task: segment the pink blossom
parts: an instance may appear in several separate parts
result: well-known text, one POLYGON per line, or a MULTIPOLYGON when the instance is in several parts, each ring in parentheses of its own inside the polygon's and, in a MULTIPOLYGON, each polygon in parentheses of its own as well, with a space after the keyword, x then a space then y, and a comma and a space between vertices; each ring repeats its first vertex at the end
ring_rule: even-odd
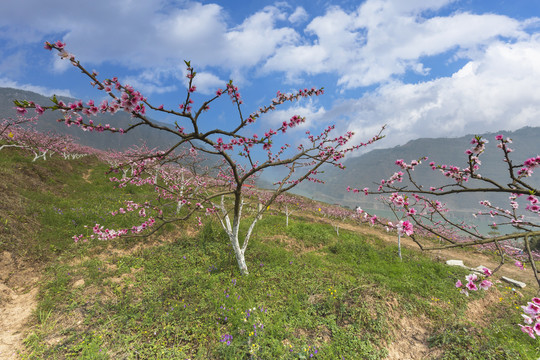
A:
POLYGON ((527 306, 521 306, 523 310, 526 314, 535 315, 536 315, 540 314, 540 306, 534 304, 530 302, 529 301, 527 306))
POLYGON ((414 232, 412 223, 406 220, 407 221, 400 221, 399 225, 398 226, 398 232, 403 233, 404 233, 409 236, 413 234, 414 232))
POLYGON ((524 326, 520 324, 519 325, 521 328, 522 332, 526 333, 527 334, 532 338, 535 339, 534 331, 532 327, 530 326, 524 326))
POLYGON ((540 322, 537 322, 533 327, 533 329, 538 337, 539 335, 540 337, 540 322))
POLYGON ((481 289, 486 290, 487 290, 493 285, 491 281, 487 280, 483 280, 479 285, 481 289))
POLYGON ((456 288, 459 288, 463 286, 462 282, 460 281, 462 280, 458 280, 455 285, 456 288))
POLYGON ((478 289, 475 283, 471 281, 470 281, 465 285, 467 289, 473 291, 477 291, 478 289))
POLYGON ((533 319, 527 315, 523 314, 520 315, 524 318, 524 322, 529 325, 533 323, 533 319))

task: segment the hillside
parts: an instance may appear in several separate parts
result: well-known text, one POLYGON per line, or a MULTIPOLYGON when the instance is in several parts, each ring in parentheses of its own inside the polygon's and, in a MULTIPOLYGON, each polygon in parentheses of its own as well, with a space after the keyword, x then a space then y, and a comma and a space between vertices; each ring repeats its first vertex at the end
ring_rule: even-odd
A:
MULTIPOLYGON (((344 222, 338 235, 327 219, 314 212, 294 213, 287 228, 282 212, 272 208, 257 225, 246 254, 250 275, 240 276, 230 252, 226 237, 217 222, 205 217, 203 227, 197 227, 196 221, 177 224, 148 239, 127 239, 74 243, 72 236, 86 231, 97 222, 105 226, 132 219, 112 218, 109 213, 125 199, 141 200, 149 197, 153 190, 135 187, 115 190, 104 174, 107 166, 92 158, 66 161, 57 156, 48 161, 33 162, 17 149, 8 149, 0 155, 0 185, 4 196, 0 202, 0 358, 10 359, 267 359, 536 359, 539 355, 536 342, 519 331, 520 314, 515 308, 525 303, 535 290, 530 286, 519 292, 501 283, 465 298, 453 287, 457 279, 463 280, 468 271, 443 264, 446 258, 461 258, 470 266, 496 266, 496 258, 470 250, 455 250, 422 255, 406 238, 402 262, 396 255, 395 237, 366 225, 344 222)), ((531 274, 506 264, 502 273, 532 284, 531 274)))

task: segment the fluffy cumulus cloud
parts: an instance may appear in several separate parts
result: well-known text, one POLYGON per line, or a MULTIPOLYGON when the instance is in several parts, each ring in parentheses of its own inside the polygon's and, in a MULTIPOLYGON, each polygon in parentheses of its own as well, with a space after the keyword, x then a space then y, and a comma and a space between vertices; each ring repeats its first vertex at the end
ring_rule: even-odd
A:
POLYGON ((293 13, 288 17, 288 20, 292 23, 300 23, 308 19, 310 17, 309 16, 307 12, 303 7, 297 7, 293 13))
MULTIPOLYGON (((17 5, 4 3, 0 8, 0 20, 4 26, 0 33, 0 37, 16 44, 42 41, 45 36, 56 36, 69 43, 69 50, 85 61, 95 63, 110 61, 136 68, 174 65, 183 60, 191 60, 202 66, 245 67, 254 65, 273 54, 275 48, 295 40, 297 35, 293 29, 286 26, 276 27, 276 21, 286 19, 286 14, 278 7, 268 6, 246 17, 240 25, 228 24, 227 13, 219 4, 204 4, 197 2, 145 1, 121 0, 116 1, 100 0, 80 3, 60 1, 23 0, 17 5), (27 13, 28 8, 35 9, 27 13)), ((296 22, 306 14, 298 9, 290 15, 296 22)))
POLYGON ((284 46, 276 50, 276 54, 266 61, 264 68, 268 71, 282 71, 287 73, 289 78, 296 78, 301 74, 334 73, 338 75, 338 84, 347 89, 367 86, 387 81, 393 77, 411 71, 426 74, 430 71, 424 67, 420 59, 456 49, 460 50, 459 54, 463 56, 476 51, 500 37, 518 39, 528 36, 522 29, 523 24, 506 16, 491 14, 478 15, 459 12, 444 17, 438 16, 423 16, 428 11, 437 10, 453 1, 441 0, 432 2, 384 0, 367 0, 354 11, 347 12, 339 7, 332 7, 323 15, 315 18, 308 24, 305 30, 313 39, 298 45, 284 46))
POLYGON ((339 119, 341 128, 354 131, 364 137, 370 136, 381 124, 388 124, 387 138, 377 146, 382 147, 394 146, 418 137, 450 137, 501 130, 515 130, 525 126, 540 126, 540 93, 536 90, 540 79, 540 36, 534 36, 529 39, 513 43, 497 42, 491 43, 479 57, 468 62, 451 76, 413 84, 407 84, 400 81, 393 81, 380 86, 377 90, 358 99, 351 99, 338 103, 328 111, 328 116, 334 119, 339 119))
MULTIPOLYGON (((198 2, 168 1, 99 0, 81 3, 60 1, 22 0, 17 4, 0 3, 0 23, 4 24, 0 31, 0 37, 7 46, 17 46, 51 40, 61 39, 68 44, 68 51, 74 53, 83 63, 98 66, 105 61, 142 72, 177 68, 186 60, 191 60, 198 68, 213 67, 233 73, 240 73, 255 66, 274 54, 276 48, 296 42, 298 36, 295 30, 286 26, 276 26, 277 21, 288 23, 287 15, 293 16, 291 20, 298 21, 306 14, 300 9, 294 10, 275 6, 268 6, 246 16, 239 25, 228 23, 228 13, 222 6, 215 4, 203 4, 198 2)), ((70 67, 68 63, 55 58, 52 69, 61 73, 70 67)), ((144 84, 144 73, 135 80, 149 90, 158 85, 155 81, 144 84)), ((0 55, 6 56, 8 51, 0 51, 0 55)), ((209 82, 208 76, 200 81, 209 82)))
MULTIPOLYGON (((367 0, 351 10, 335 6, 317 11, 320 15, 314 17, 302 7, 293 8, 283 3, 267 6, 248 14, 237 24, 232 23, 230 11, 217 3, 163 0, 157 1, 137 1, 129 0, 80 2, 21 0, 17 4, 5 2, 0 5, 0 37, 7 46, 41 41, 45 38, 60 38, 68 42, 69 49, 85 62, 95 65, 106 61, 136 69, 177 67, 184 60, 190 60, 200 68, 213 67, 227 71, 231 74, 245 73, 254 69, 256 74, 284 73, 286 80, 293 82, 308 76, 323 74, 337 75, 336 83, 343 89, 352 89, 385 82, 410 71, 425 75, 431 70, 422 63, 421 59, 454 50, 456 56, 467 57, 499 38, 521 39, 527 36, 523 29, 523 23, 503 15, 454 12, 444 16, 434 16, 456 0, 412 1, 390 0, 367 0)), ((55 60, 54 69, 62 72, 68 66, 55 60)), ((10 55, 5 51, 1 51, 3 56, 10 55)))
MULTIPOLYGON (((389 124, 388 138, 377 146, 390 146, 423 136, 457 136, 466 133, 518 128, 525 125, 539 125, 540 97, 536 87, 540 80, 540 43, 538 29, 539 19, 525 15, 519 20, 497 12, 464 10, 471 2, 458 0, 364 0, 353 7, 346 1, 324 8, 307 2, 304 7, 295 7, 283 2, 267 2, 268 7, 243 6, 235 3, 180 0, 137 1, 128 0, 80 2, 59 0, 0 1, 0 38, 3 42, 0 52, 0 76, 4 83, 28 83, 21 74, 33 63, 31 56, 44 40, 62 39, 68 43, 68 50, 76 54, 86 64, 99 70, 103 65, 129 69, 123 79, 143 90, 145 94, 174 93, 186 85, 184 60, 190 60, 199 72, 194 83, 201 94, 211 94, 231 77, 242 89, 257 92, 251 84, 272 83, 272 92, 276 83, 324 83, 333 102, 303 104, 268 116, 267 123, 274 127, 282 118, 303 111, 315 126, 337 121, 341 130, 354 130, 364 138, 371 136, 385 123, 389 124)), ((70 64, 55 57, 53 69, 61 73, 70 64)))

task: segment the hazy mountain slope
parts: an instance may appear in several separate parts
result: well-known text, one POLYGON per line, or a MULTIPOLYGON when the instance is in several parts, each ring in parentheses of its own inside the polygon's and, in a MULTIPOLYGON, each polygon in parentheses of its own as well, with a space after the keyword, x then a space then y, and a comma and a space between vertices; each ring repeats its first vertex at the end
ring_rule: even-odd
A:
MULTIPOLYGON (((337 203, 353 207, 358 205, 369 208, 380 207, 373 197, 368 198, 363 195, 347 193, 345 189, 349 186, 361 189, 365 187, 376 189, 381 179, 386 179, 400 169, 393 163, 398 159, 402 159, 408 163, 423 156, 429 156, 427 163, 433 161, 438 164, 445 164, 463 167, 467 158, 464 152, 469 147, 473 134, 457 138, 442 138, 432 139, 424 138, 411 141, 404 145, 388 149, 374 150, 359 157, 347 159, 344 163, 347 168, 343 171, 333 168, 327 169, 323 177, 327 184, 322 185, 310 183, 303 184, 294 191, 300 194, 331 203, 337 203)), ((511 155, 516 165, 530 157, 540 154, 540 128, 525 127, 514 132, 498 132, 513 139, 512 147, 515 151, 511 155)), ((482 165, 480 174, 498 181, 506 181, 507 171, 502 161, 502 152, 496 146, 495 133, 481 134, 490 141, 487 145, 487 150, 481 157, 482 165)), ((473 196, 469 195, 462 197, 448 197, 444 199, 452 208, 469 212, 469 209, 477 207, 478 201, 484 199, 486 195, 473 196)), ((425 185, 436 185, 447 179, 443 178, 438 171, 433 171, 427 166, 420 166, 415 172, 416 177, 425 185)), ((535 184, 540 185, 540 176, 536 173, 531 179, 535 184)))
MULTIPOLYGON (((149 147, 165 148, 179 140, 174 135, 147 127, 139 127, 134 129, 128 133, 123 135, 119 134, 85 132, 75 126, 69 127, 55 120, 62 118, 62 114, 57 111, 53 112, 47 111, 40 119, 35 127, 41 131, 53 131, 64 134, 68 134, 78 138, 81 144, 101 149, 125 149, 135 144, 141 145, 145 141, 149 147)), ((33 92, 10 88, 0 88, 0 119, 12 117, 16 116, 13 100, 26 100, 33 101, 43 106, 51 104, 50 99, 46 97, 33 92)), ((135 121, 126 113, 119 112, 113 115, 109 114, 100 114, 93 119, 95 123, 108 123, 117 128, 126 128, 135 121)), ((58 97, 66 103, 76 101, 74 99, 58 97)), ((34 110, 29 110, 29 115, 34 116, 34 110)))

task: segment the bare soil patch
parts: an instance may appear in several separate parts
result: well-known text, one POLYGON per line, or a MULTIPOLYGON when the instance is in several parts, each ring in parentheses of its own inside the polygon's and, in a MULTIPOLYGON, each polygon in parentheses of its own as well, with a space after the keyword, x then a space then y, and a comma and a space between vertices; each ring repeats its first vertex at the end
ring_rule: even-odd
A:
POLYGON ((387 360, 411 360, 424 359, 428 357, 428 355, 433 356, 435 355, 433 350, 429 349, 427 339, 431 333, 428 320, 424 318, 417 318, 402 317, 396 320, 394 331, 396 338, 392 343, 388 345, 388 353, 387 360))
POLYGON ((7 360, 17 359, 19 351, 23 350, 23 341, 29 328, 28 323, 37 304, 38 280, 37 271, 27 265, 17 264, 12 254, 7 251, 0 253, 0 358, 7 360))

